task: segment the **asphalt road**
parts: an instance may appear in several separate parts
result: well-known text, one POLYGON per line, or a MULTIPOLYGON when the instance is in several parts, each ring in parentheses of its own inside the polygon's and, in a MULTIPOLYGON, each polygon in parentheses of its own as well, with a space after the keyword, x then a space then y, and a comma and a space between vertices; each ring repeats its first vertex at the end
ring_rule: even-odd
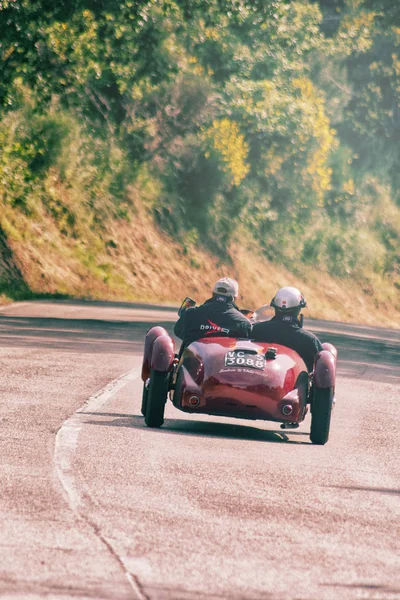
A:
POLYGON ((168 405, 164 427, 158 431, 146 428, 140 415, 141 387, 139 376, 144 331, 155 321, 171 327, 174 311, 115 303, 37 302, 13 305, 0 311, 0 598, 56 598, 212 600, 295 600, 400 599, 400 476, 398 419, 400 395, 400 332, 309 320, 308 325, 325 341, 331 341, 339 348, 339 376, 330 439, 324 448, 309 444, 309 420, 289 434, 270 423, 187 416, 168 405))

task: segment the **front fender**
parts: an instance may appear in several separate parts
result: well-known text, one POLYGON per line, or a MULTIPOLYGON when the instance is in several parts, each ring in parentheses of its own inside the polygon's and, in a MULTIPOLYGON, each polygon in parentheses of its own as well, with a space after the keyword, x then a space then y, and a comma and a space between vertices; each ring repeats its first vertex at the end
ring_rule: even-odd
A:
MULTIPOLYGON (((332 345, 333 353, 331 349, 325 349, 318 353, 315 359, 314 368, 313 383, 316 388, 335 388, 336 370, 336 358, 337 354, 336 350, 332 345)), ((327 344, 323 346, 329 346, 327 344)))
POLYGON ((170 371, 173 365, 175 357, 175 344, 173 339, 168 335, 158 336, 154 342, 153 347, 151 361, 151 369, 157 371, 166 372, 170 371))

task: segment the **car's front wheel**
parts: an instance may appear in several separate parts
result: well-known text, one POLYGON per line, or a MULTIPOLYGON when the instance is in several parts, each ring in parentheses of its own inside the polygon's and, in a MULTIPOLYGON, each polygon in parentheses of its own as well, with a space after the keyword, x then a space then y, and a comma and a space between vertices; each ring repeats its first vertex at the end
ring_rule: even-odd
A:
POLYGON ((320 445, 324 445, 328 441, 330 428, 331 414, 333 404, 334 388, 315 388, 311 404, 311 424, 310 439, 313 444, 320 445))
POLYGON ((145 422, 148 427, 161 427, 164 421, 164 413, 169 387, 170 373, 151 370, 150 379, 147 391, 147 398, 145 416, 145 422))

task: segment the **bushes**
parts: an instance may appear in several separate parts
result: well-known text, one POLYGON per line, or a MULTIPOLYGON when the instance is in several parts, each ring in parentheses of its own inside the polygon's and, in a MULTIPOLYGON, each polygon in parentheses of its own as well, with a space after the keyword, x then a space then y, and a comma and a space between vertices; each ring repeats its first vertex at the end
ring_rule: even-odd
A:
POLYGON ((128 187, 136 173, 129 164, 124 151, 120 148, 116 139, 110 132, 90 132, 85 125, 60 106, 56 98, 43 114, 34 96, 25 91, 26 103, 22 108, 6 113, 0 125, 0 142, 2 149, 0 160, 0 204, 33 219, 45 210, 51 216, 63 234, 76 238, 89 227, 101 231, 106 215, 125 219, 130 208, 128 201, 128 187), (66 195, 64 189, 70 189, 66 195))
POLYGON ((43 210, 70 240, 103 235, 107 220, 130 222, 135 211, 131 198, 133 188, 150 197, 147 205, 161 226, 188 247, 195 240, 224 256, 239 231, 270 259, 317 264, 344 277, 367 272, 390 273, 398 269, 399 243, 399 210, 390 199, 395 196, 398 121, 395 110, 398 30, 381 31, 373 13, 365 12, 358 3, 344 3, 340 14, 323 2, 327 21, 331 10, 340 23, 324 38, 324 22, 317 2, 238 2, 231 0, 140 2, 88 3, 78 0, 70 6, 22 0, 5 3, 0 15, 3 26, 0 95, 4 101, 0 131, 0 202, 18 215, 33 219, 43 210), (386 196, 377 188, 388 181, 395 183, 386 196), (358 89, 357 76, 367 84, 358 89), (346 73, 347 65, 355 65, 355 71, 346 73), (384 39, 384 53, 380 51, 379 39, 384 39), (389 139, 390 158, 384 154, 389 139))
POLYGON ((308 228, 304 239, 301 243, 301 260, 308 264, 316 266, 323 270, 341 277, 356 277, 361 279, 373 273, 384 274, 385 268, 385 248, 377 235, 367 227, 357 228, 355 223, 346 225, 336 224, 327 219, 322 219, 314 229, 312 225, 308 228))

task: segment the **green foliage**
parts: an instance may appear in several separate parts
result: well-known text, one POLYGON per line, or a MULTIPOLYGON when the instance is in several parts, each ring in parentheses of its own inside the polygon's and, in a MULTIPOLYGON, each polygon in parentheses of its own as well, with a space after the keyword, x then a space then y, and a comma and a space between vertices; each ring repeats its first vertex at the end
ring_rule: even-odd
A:
POLYGON ((345 116, 348 126, 343 133, 343 137, 351 142, 357 155, 357 165, 364 171, 377 173, 384 179, 391 183, 398 200, 400 200, 398 193, 400 181, 398 165, 400 164, 400 149, 399 145, 400 133, 400 88, 399 84, 400 66, 400 29, 390 28, 385 31, 376 31, 372 48, 361 56, 355 54, 349 58, 349 68, 357 85, 353 96, 346 107, 345 116))
POLYGON ((209 130, 205 133, 206 142, 210 149, 205 152, 205 158, 210 159, 212 153, 217 154, 222 164, 222 168, 228 177, 228 184, 238 187, 249 171, 249 167, 246 161, 248 154, 248 146, 239 130, 237 124, 227 119, 214 120, 209 130))
MULTIPOLYGON (((270 0, 130 0, 95 2, 91 0, 51 3, 46 0, 0 0, 0 148, 0 206, 31 219, 45 210, 64 236, 77 240, 88 231, 101 236, 107 219, 129 223, 135 210, 130 199, 139 188, 160 225, 182 242, 187 251, 196 241, 224 254, 238 230, 251 232, 255 246, 270 258, 283 261, 296 259, 326 267, 343 276, 372 272, 391 274, 398 270, 399 210, 393 201, 399 198, 399 110, 400 38, 396 10, 390 0, 270 0)), ((108 282, 111 276, 107 265, 89 257, 88 264, 108 282)))
POLYGON ((317 266, 322 270, 333 272, 340 277, 352 276, 361 278, 369 273, 383 273, 384 266, 385 249, 378 237, 366 229, 357 229, 343 225, 334 226, 323 221, 317 228, 308 232, 302 245, 301 259, 306 263, 317 266))
POLYGON ((362 6, 372 11, 377 22, 383 27, 389 26, 389 27, 393 26, 400 27, 400 8, 397 2, 390 0, 362 0, 362 6))
POLYGON ((163 23, 163 13, 154 0, 135 2, 128 0, 117 3, 95 3, 79 0, 73 2, 51 3, 39 0, 13 0, 13 2, 3 1, 0 6, 0 29, 2 33, 0 48, 2 59, 0 75, 0 103, 12 107, 13 97, 9 90, 16 77, 39 91, 42 99, 49 99, 56 92, 67 106, 72 106, 84 116, 106 121, 110 125, 121 122, 126 113, 126 106, 131 91, 138 79, 147 78, 152 82, 162 81, 165 71, 170 70, 169 52, 164 43, 166 35, 163 23))

